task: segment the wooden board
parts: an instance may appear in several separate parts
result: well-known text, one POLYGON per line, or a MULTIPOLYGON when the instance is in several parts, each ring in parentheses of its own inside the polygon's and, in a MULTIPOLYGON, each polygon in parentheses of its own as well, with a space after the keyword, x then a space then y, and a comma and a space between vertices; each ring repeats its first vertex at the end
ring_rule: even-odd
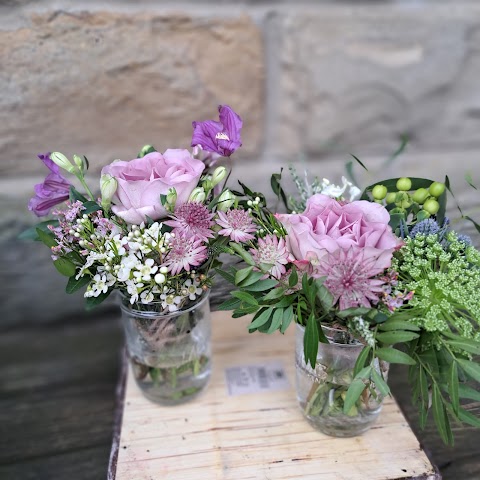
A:
POLYGON ((228 313, 218 312, 213 314, 213 366, 212 378, 206 390, 192 402, 174 407, 161 407, 145 399, 137 387, 129 369, 127 374, 122 428, 116 451, 114 444, 109 478, 119 480, 208 480, 223 479, 227 480, 266 479, 385 480, 413 479, 432 480, 442 478, 422 449, 395 401, 387 398, 377 424, 362 436, 346 439, 328 437, 313 429, 304 419, 297 404, 294 387, 294 327, 285 335, 248 334, 246 329, 249 319, 231 319, 228 313), (226 383, 225 368, 266 363, 279 360, 285 369, 290 385, 289 389, 229 396, 226 383))

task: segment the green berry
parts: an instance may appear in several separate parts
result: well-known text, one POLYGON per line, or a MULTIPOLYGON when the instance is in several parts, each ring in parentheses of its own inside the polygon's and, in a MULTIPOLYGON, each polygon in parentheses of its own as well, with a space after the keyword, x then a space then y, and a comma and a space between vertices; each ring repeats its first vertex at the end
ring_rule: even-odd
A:
POLYGON ((413 201, 421 205, 422 205, 429 196, 429 191, 425 188, 419 188, 414 192, 412 197, 413 201))
POLYGON ((404 214, 406 213, 404 209, 402 208, 397 207, 393 209, 389 212, 392 214, 399 213, 404 214))
POLYGON ((440 207, 440 206, 437 200, 433 198, 428 198, 425 202, 423 206, 423 209, 427 212, 432 215, 435 215, 438 211, 440 207))
POLYGON ((397 181, 396 186, 399 191, 408 191, 411 189, 412 185, 412 183, 410 179, 406 177, 402 177, 397 181))
POLYGON ((377 185, 373 188, 372 192, 373 198, 376 200, 383 200, 387 195, 387 188, 383 185, 377 185))
POLYGON ((429 193, 433 196, 437 198, 441 196, 444 192, 446 187, 444 183, 437 182, 433 182, 430 186, 429 189, 429 193))
POLYGON ((386 195, 386 202, 387 204, 391 204, 395 203, 396 199, 396 196, 397 192, 391 192, 386 195))

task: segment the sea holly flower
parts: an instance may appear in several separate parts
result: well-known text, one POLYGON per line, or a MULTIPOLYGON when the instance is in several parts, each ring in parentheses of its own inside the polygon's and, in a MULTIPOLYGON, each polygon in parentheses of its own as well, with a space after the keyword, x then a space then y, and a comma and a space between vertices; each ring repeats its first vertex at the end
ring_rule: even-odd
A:
POLYGON ((49 153, 43 155, 39 154, 38 156, 50 171, 43 183, 36 184, 34 188, 35 195, 29 202, 28 209, 40 217, 47 215, 53 207, 69 199, 69 195, 70 183, 59 173, 59 168, 51 159, 49 153))
POLYGON ((246 242, 254 238, 254 236, 250 234, 256 231, 256 228, 249 213, 243 210, 237 209, 226 212, 218 211, 218 218, 216 221, 223 229, 219 231, 219 235, 230 237, 231 240, 235 242, 246 242))
POLYGON ((219 105, 219 122, 211 120, 200 122, 191 122, 194 128, 191 145, 193 147, 199 146, 204 150, 216 153, 222 156, 227 157, 231 156, 235 150, 242 146, 240 134, 243 123, 239 115, 232 110, 228 105, 219 105))
POLYGON ((210 238, 214 238, 214 234, 211 228, 214 224, 212 220, 214 214, 211 213, 205 205, 195 202, 188 202, 176 208, 173 217, 172 215, 173 220, 165 221, 165 224, 174 228, 174 233, 187 236, 192 236, 198 240, 206 241, 210 238))
MULTIPOLYGON (((270 265, 269 274, 275 278, 280 279, 286 272, 286 265, 294 260, 293 256, 287 251, 285 240, 282 238, 278 239, 275 235, 267 235, 266 237, 258 239, 258 247, 250 250, 249 252, 257 264, 266 264, 270 265)), ((269 275, 264 275, 266 279, 269 275)))

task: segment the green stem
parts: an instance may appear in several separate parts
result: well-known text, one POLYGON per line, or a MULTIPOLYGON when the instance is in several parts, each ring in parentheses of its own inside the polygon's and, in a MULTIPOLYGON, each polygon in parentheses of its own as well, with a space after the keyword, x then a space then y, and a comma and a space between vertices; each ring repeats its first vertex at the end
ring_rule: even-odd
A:
POLYGON ((78 174, 75 175, 85 189, 87 193, 92 201, 95 201, 95 197, 86 183, 82 172, 78 174))

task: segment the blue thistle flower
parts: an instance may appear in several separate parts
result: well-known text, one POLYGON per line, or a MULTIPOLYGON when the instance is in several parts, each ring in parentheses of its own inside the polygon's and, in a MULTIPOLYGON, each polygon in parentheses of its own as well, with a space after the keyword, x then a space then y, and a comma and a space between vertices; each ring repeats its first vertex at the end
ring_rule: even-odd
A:
POLYGON ((460 234, 459 233, 457 240, 458 238, 458 241, 465 244, 465 246, 470 246, 472 245, 472 241, 470 237, 468 235, 460 234))
POLYGON ((441 230, 438 224, 435 220, 429 218, 421 221, 416 224, 412 229, 409 234, 410 237, 413 238, 420 234, 426 236, 439 234, 440 230, 441 230))

